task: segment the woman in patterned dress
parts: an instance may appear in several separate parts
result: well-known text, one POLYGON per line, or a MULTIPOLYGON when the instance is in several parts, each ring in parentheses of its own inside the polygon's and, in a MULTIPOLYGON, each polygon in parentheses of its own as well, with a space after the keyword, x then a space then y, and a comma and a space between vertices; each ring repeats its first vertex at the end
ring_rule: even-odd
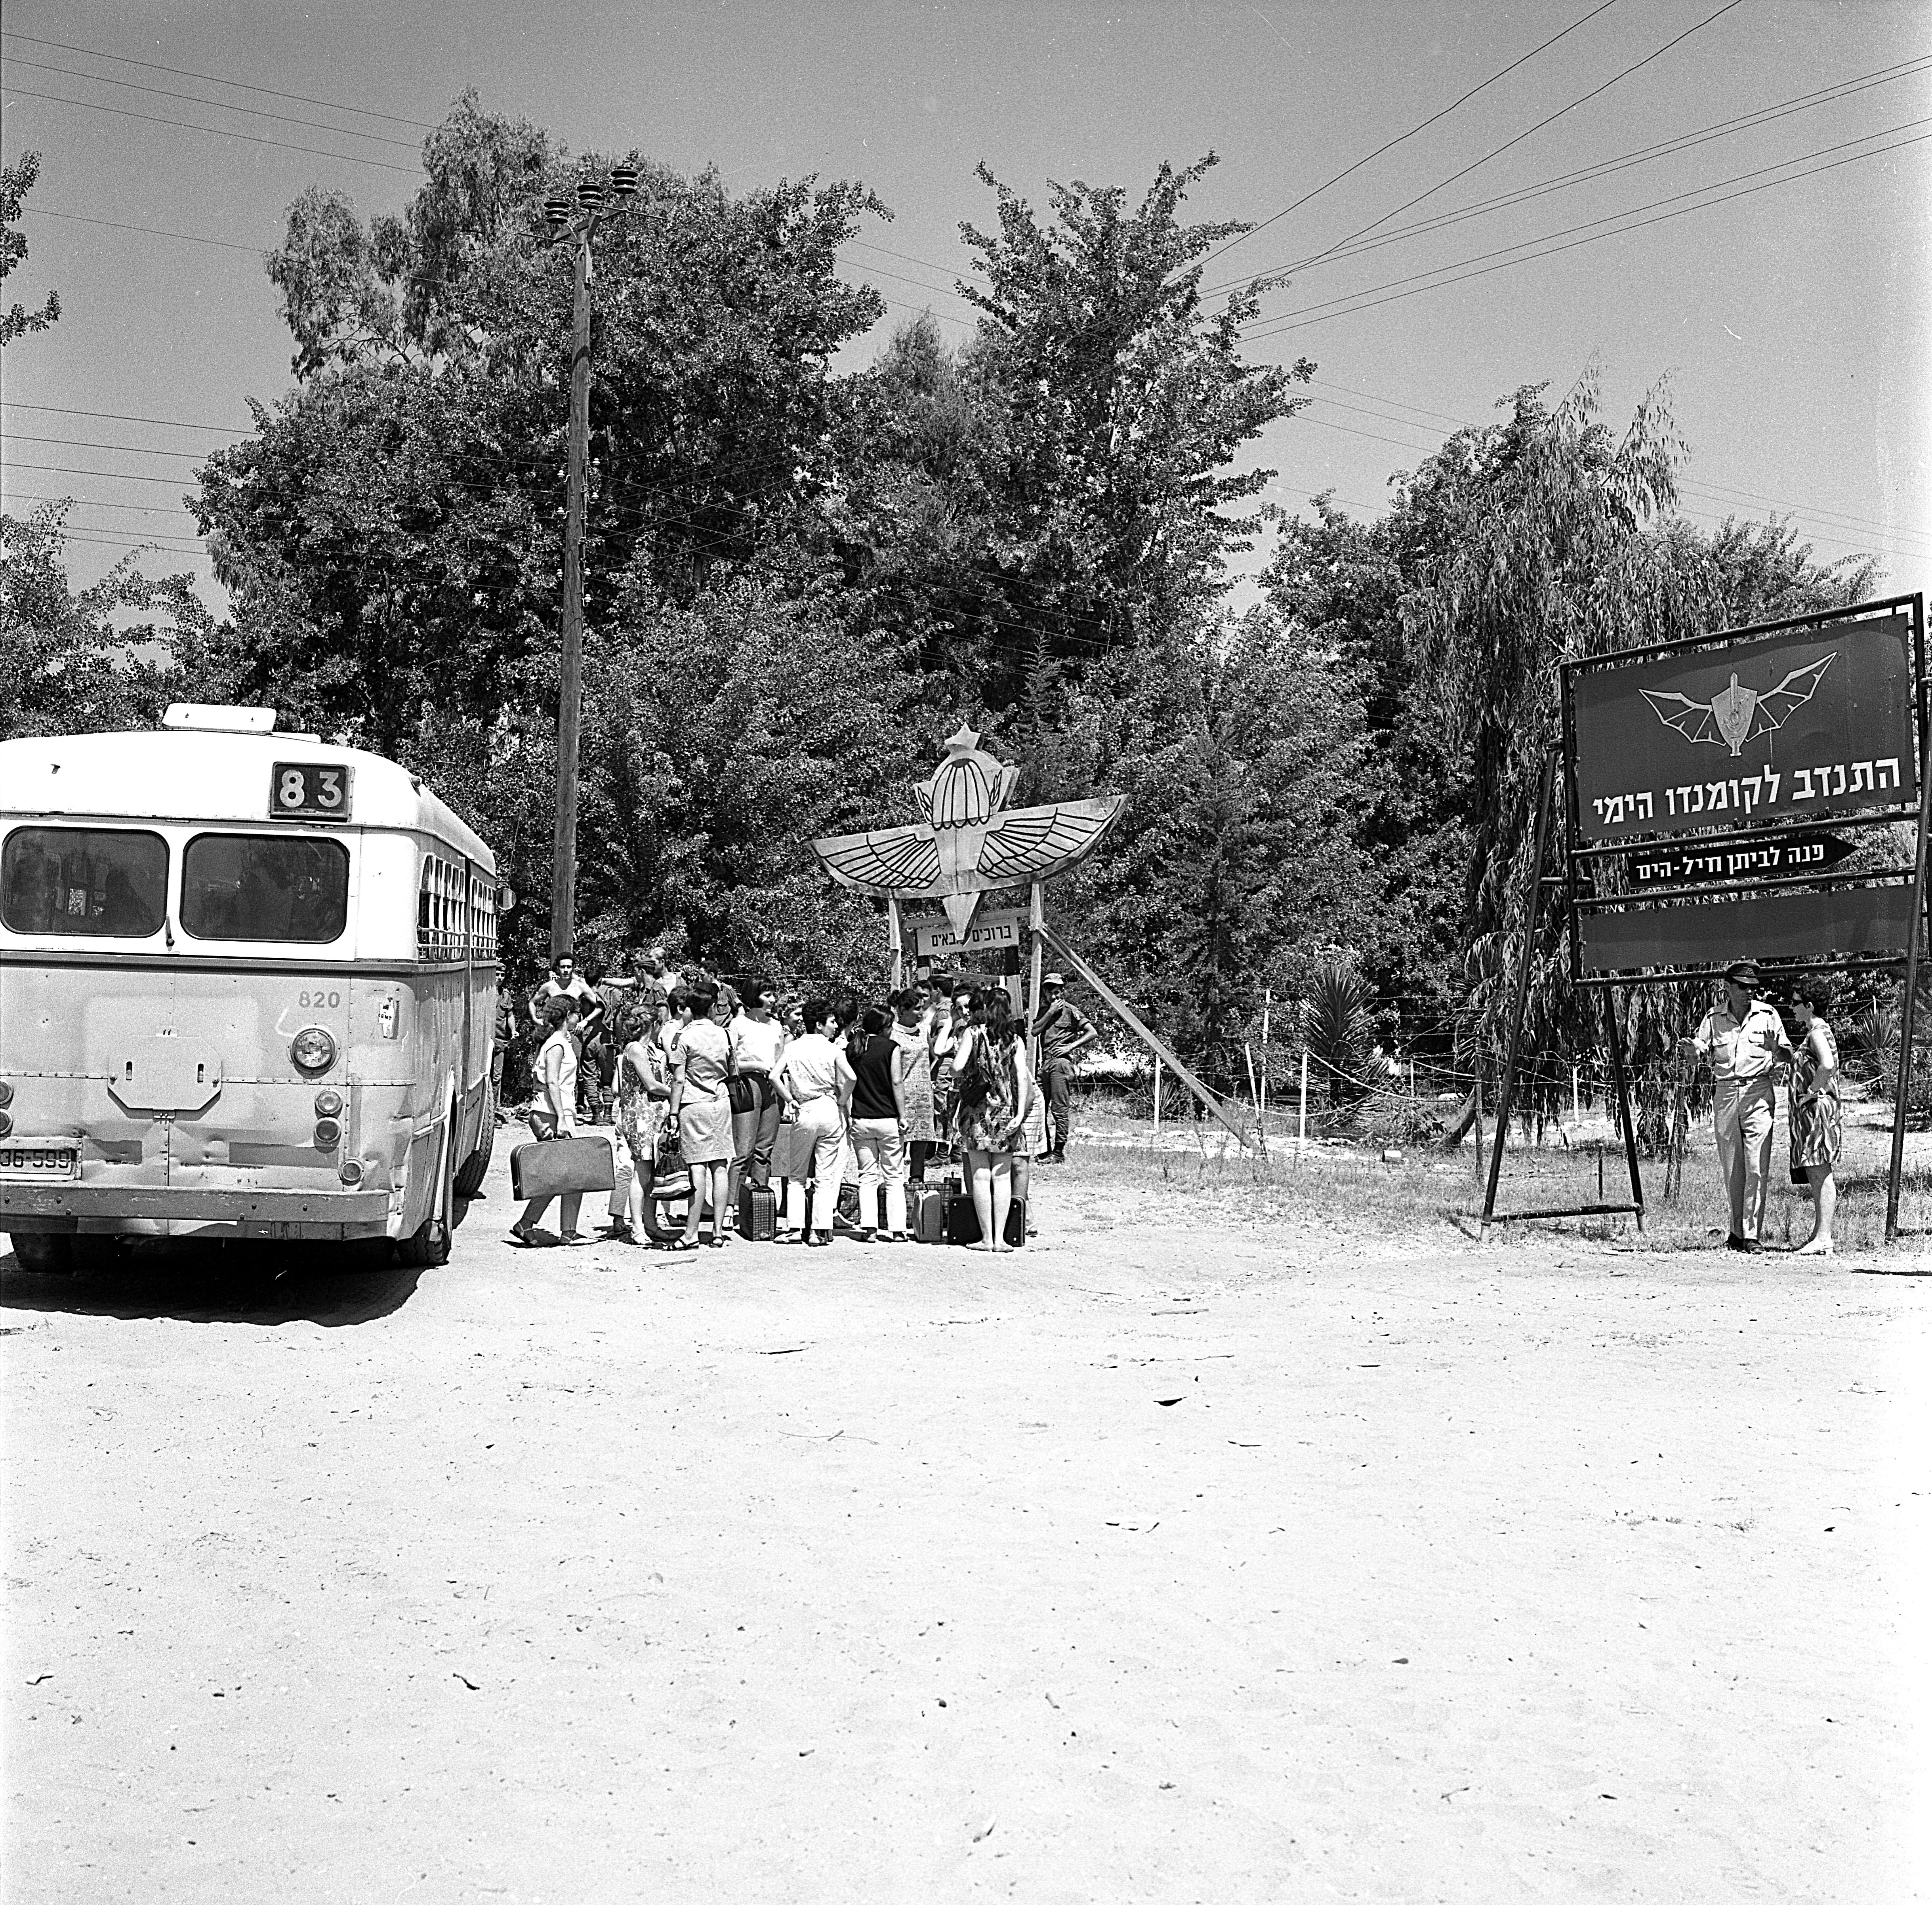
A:
POLYGON ((1833 1255, 1832 1228, 1836 1198, 1834 1168, 1842 1147, 1842 1123, 1838 1084, 1838 1055, 1834 1037, 1822 1012, 1829 1000, 1829 986, 1821 976, 1808 976, 1798 981, 1792 1003, 1793 1018, 1802 1036, 1792 1052, 1790 1123, 1792 1180, 1810 1185, 1814 1206, 1814 1229, 1798 1254, 1833 1255))
POLYGON ((964 1154, 968 1181, 981 1231, 980 1249, 999 1253, 1010 1249, 1004 1234, 1014 1192, 1014 1151, 1022 1140, 1036 1088, 1022 1036, 1004 988, 994 982, 973 995, 970 1024, 956 1044, 954 1123, 956 1141, 964 1154))
POLYGON ((622 1236, 634 1242, 644 1231, 644 1185, 653 1167, 664 1116, 664 1104, 670 1097, 668 1062, 654 1035, 664 1007, 650 1003, 626 1008, 618 1024, 620 1048, 616 1073, 616 1124, 631 1161, 622 1236))

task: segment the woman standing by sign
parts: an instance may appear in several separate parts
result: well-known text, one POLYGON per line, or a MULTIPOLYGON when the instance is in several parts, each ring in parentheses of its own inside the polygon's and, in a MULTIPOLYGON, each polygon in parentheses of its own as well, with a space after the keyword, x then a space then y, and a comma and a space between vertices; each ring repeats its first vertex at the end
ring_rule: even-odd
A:
POLYGON ((1838 1084, 1838 1057, 1834 1034, 1822 1013, 1829 1001, 1829 983, 1820 975, 1799 979, 1794 989, 1792 1011, 1802 1036, 1795 1052, 1790 1088, 1790 1173, 1794 1184, 1809 1184, 1814 1205, 1814 1231, 1798 1254, 1833 1255, 1832 1227, 1837 1198, 1834 1168, 1842 1147, 1842 1123, 1838 1084))

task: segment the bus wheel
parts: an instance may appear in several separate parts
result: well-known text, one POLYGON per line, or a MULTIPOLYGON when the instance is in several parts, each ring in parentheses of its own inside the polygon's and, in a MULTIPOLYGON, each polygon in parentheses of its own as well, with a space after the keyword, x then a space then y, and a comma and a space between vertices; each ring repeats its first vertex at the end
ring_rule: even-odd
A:
POLYGON ((72 1274, 77 1268, 72 1237, 62 1232, 14 1233, 11 1237, 14 1253, 21 1269, 33 1274, 72 1274))
POLYGON ((397 1241, 396 1257, 400 1264, 413 1268, 437 1268, 448 1263, 453 1230, 453 1189, 449 1154, 453 1138, 453 1125, 446 1122, 444 1142, 440 1148, 436 1174, 435 1199, 429 1215, 415 1234, 397 1241))

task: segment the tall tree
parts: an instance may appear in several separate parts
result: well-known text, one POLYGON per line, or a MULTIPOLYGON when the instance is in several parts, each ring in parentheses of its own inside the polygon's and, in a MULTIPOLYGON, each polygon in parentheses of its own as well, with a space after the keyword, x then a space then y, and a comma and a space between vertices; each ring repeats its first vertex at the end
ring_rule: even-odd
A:
POLYGON ((70 502, 44 503, 25 519, 0 515, 0 739, 152 726, 167 700, 183 697, 200 678, 212 620, 187 574, 150 579, 136 567, 138 550, 128 554, 94 585, 75 592, 67 570, 64 521, 70 502))
POLYGON ((982 566, 990 628, 974 642, 970 664, 988 678, 987 699, 1002 706, 1022 692, 1028 670, 1046 658, 1076 674, 1101 654, 1135 646, 1144 634, 1175 638, 1210 618, 1227 555, 1247 545, 1258 519, 1240 512, 1274 474, 1266 468, 1235 473, 1232 459, 1268 425, 1300 407, 1292 388, 1312 372, 1305 360, 1289 368, 1244 361, 1238 332, 1272 280, 1256 279, 1208 311, 1201 284, 1208 254, 1250 228, 1238 223, 1181 224, 1179 212, 1188 192, 1216 162, 1212 154, 1184 169, 1164 164, 1137 206, 1118 186, 1052 185, 1048 223, 982 166, 980 176, 996 194, 997 230, 961 226, 984 278, 959 288, 983 314, 960 364, 980 422, 974 452, 993 530, 982 566))
MULTIPOLYGON (((15 229, 24 209, 26 197, 38 179, 40 158, 39 152, 29 151, 13 166, 0 166, 0 281, 28 260, 29 246, 25 234, 15 229)), ((57 291, 50 290, 38 310, 29 311, 19 302, 0 313, 0 348, 26 335, 46 329, 58 320, 62 309, 57 291)))

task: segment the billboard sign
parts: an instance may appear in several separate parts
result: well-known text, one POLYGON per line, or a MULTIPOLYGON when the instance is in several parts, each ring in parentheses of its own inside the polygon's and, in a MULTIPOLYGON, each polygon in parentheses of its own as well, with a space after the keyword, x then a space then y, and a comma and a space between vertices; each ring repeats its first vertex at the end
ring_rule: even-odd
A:
POLYGON ((1679 974, 1720 971, 1730 962, 1747 956, 1760 961, 1870 958, 1886 955, 1904 956, 1910 945, 1913 896, 1912 885, 1901 884, 1784 892, 1582 913, 1580 918, 1580 964, 1585 974, 1626 973, 1642 968, 1665 969, 1679 974))
POLYGON ((1912 616, 1898 612, 1880 617, 1820 624, 1724 644, 1573 664, 1568 670, 1578 838, 1592 844, 1768 823, 1797 823, 1862 812, 1916 807, 1918 794, 1913 712, 1915 676, 1912 616))

